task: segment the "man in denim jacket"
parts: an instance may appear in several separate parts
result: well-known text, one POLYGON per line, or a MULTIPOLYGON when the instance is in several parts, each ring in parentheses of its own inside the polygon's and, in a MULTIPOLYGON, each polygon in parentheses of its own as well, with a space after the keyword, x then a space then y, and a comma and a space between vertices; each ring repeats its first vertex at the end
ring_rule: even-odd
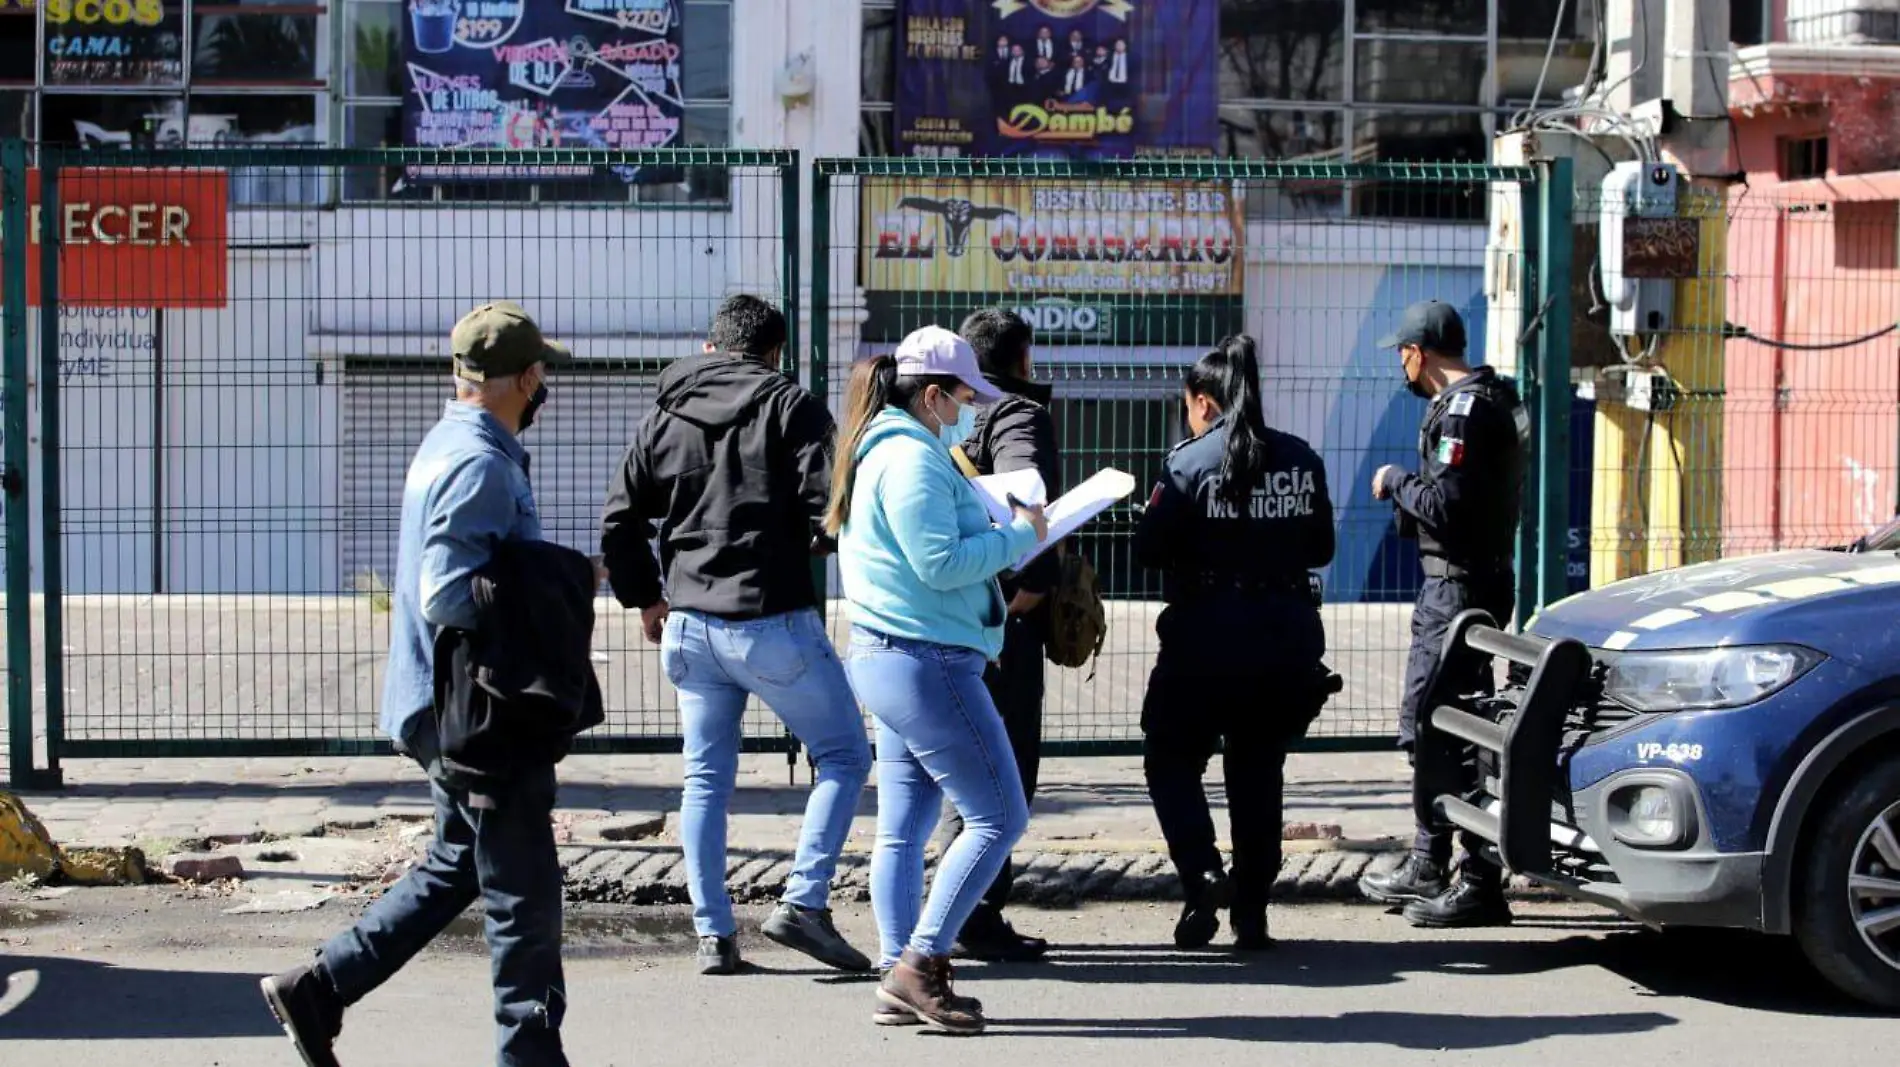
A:
POLYGON ((315 963, 263 981, 265 998, 309 1067, 332 1067, 344 1010, 385 982, 479 897, 485 906, 493 969, 498 1063, 503 1067, 567 1067, 558 1030, 566 1007, 561 956, 561 877, 551 819, 556 789, 553 764, 528 770, 479 796, 442 779, 433 705, 433 647, 442 629, 476 630, 480 622, 470 580, 503 541, 542 539, 525 453, 519 439, 547 398, 547 369, 570 358, 566 348, 546 340, 524 309, 508 301, 478 306, 456 324, 451 339, 456 393, 409 466, 403 494, 396 577, 391 596, 391 640, 381 714, 382 730, 429 772, 436 811, 436 838, 428 854, 355 925, 324 946, 315 963))

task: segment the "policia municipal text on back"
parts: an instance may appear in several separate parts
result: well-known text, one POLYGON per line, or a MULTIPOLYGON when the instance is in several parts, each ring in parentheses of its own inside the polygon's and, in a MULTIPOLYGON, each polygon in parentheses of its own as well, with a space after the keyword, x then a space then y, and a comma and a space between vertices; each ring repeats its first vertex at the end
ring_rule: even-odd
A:
MULTIPOLYGON (((1408 390, 1430 400, 1419 436, 1419 473, 1385 465, 1373 476, 1373 496, 1394 502, 1401 533, 1418 540, 1424 577, 1415 607, 1399 722, 1400 744, 1411 753, 1450 623, 1464 610, 1479 609, 1506 625, 1514 608, 1513 552, 1522 500, 1528 417, 1513 385, 1489 367, 1474 370, 1465 362, 1466 332, 1458 312, 1443 302, 1429 301, 1408 307, 1396 331, 1379 345, 1398 350, 1408 390)), ((1404 905, 1405 918, 1419 926, 1459 926, 1507 923, 1511 916, 1502 894, 1502 872, 1468 840, 1455 884, 1447 884, 1452 842, 1447 826, 1419 826, 1411 856, 1394 872, 1362 878, 1362 893, 1381 904, 1404 905)), ((1469 654, 1447 664, 1444 685, 1463 693, 1492 691, 1489 658, 1469 654)))

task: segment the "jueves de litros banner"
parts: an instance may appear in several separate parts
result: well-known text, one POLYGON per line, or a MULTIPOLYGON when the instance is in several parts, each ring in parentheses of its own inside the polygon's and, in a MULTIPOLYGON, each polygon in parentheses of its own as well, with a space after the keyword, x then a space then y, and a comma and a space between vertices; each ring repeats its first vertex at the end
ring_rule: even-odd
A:
POLYGON ((1050 340, 1158 343, 1173 335, 1182 343, 1206 343, 1199 335, 1230 332, 1229 310, 1237 312, 1243 290, 1243 207, 1229 185, 1208 182, 1016 181, 905 179, 866 179, 862 201, 862 281, 872 310, 871 339, 894 336, 929 322, 955 327, 949 319, 983 305, 1015 306, 1050 340), (1206 318, 1184 337, 1183 324, 1197 314, 1206 318))
MULTIPOLYGON (((408 0, 403 25, 403 55, 408 82, 403 105, 404 144, 421 147, 644 149, 670 146, 679 138, 684 110, 680 81, 682 44, 680 0, 408 0)), ((530 178, 541 181, 594 176, 592 167, 533 167, 467 168, 410 168, 411 179, 530 178)), ((673 176, 616 167, 616 176, 628 182, 668 180, 673 176)))
POLYGON ((896 129, 898 155, 929 157, 1000 156, 1095 159, 1148 155, 1203 155, 1212 153, 1218 141, 1218 0, 900 0, 898 25, 896 129))

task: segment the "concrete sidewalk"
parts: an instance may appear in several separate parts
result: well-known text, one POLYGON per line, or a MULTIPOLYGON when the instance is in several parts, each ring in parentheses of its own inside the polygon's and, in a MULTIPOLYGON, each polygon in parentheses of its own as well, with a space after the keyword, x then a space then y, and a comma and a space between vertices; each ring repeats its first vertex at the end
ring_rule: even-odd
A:
MULTIPOLYGON (((21 794, 58 842, 67 845, 135 845, 160 853, 197 841, 224 844, 354 833, 395 821, 427 821, 432 811, 424 778, 412 763, 391 758, 164 761, 83 761, 67 763, 64 790, 21 794)), ((1160 899, 1176 892, 1136 758, 1048 760, 1029 832, 1016 850, 1022 898, 1062 904, 1083 899, 1160 899)), ((558 826, 574 899, 648 904, 686 901, 677 830, 680 772, 679 756, 574 757, 563 764, 558 826)), ((1281 886, 1284 895, 1343 898, 1368 865, 1398 858, 1392 850, 1410 831, 1406 768, 1399 754, 1299 754, 1289 758, 1286 820, 1291 841, 1281 886)), ((732 806, 730 884, 740 900, 770 899, 784 882, 806 796, 807 770, 778 756, 746 756, 732 806)), ((837 883, 843 895, 862 895, 875 831, 876 790, 866 790, 837 883)), ((1225 827, 1217 760, 1208 777, 1220 827, 1225 827)))
MULTIPOLYGON (((392 756, 345 759, 78 761, 64 763, 66 786, 58 791, 20 793, 58 839, 86 844, 129 844, 144 840, 199 837, 308 836, 324 829, 362 829, 383 820, 427 818, 431 811, 425 779, 412 762, 392 756)), ((1111 850, 1152 849, 1159 840, 1137 757, 1046 760, 1025 847, 1090 845, 1111 850)), ((1399 753, 1354 754, 1294 754, 1288 761, 1287 822, 1335 825, 1350 840, 1372 840, 1408 832, 1408 771, 1399 753)), ((560 812, 566 821, 583 824, 612 817, 677 813, 680 794, 681 757, 667 756, 575 756, 561 764, 560 812)), ((779 755, 745 756, 732 806, 732 845, 759 849, 793 842, 807 794, 808 769, 779 755)), ((867 847, 874 831, 875 780, 863 797, 852 840, 867 847)), ((1210 794, 1221 807, 1218 759, 1209 772, 1210 794)), ((662 840, 674 841, 670 820, 662 840)))

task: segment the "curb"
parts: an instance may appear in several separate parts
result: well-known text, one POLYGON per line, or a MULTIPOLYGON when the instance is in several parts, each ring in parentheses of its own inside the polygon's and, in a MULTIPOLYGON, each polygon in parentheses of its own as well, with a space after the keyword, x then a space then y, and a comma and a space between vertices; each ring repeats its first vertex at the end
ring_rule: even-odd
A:
MULTIPOLYGON (((1153 851, 1041 850, 1014 856, 1017 870, 1011 901, 1059 908, 1089 902, 1179 901, 1180 887, 1167 854, 1153 851)), ((568 901, 628 905, 689 905, 683 856, 678 846, 638 845, 621 847, 565 846, 559 851, 568 901)), ((1277 902, 1362 901, 1356 883, 1367 872, 1388 872, 1404 860, 1405 852, 1377 843, 1354 843, 1332 848, 1288 848, 1272 894, 1277 902)), ((794 859, 788 850, 730 850, 726 884, 736 904, 772 903, 780 898, 794 859)), ((840 859, 832 887, 839 900, 869 901, 869 855, 863 852, 847 852, 840 859)), ((1512 895, 1535 897, 1549 895, 1518 882, 1512 895)))

